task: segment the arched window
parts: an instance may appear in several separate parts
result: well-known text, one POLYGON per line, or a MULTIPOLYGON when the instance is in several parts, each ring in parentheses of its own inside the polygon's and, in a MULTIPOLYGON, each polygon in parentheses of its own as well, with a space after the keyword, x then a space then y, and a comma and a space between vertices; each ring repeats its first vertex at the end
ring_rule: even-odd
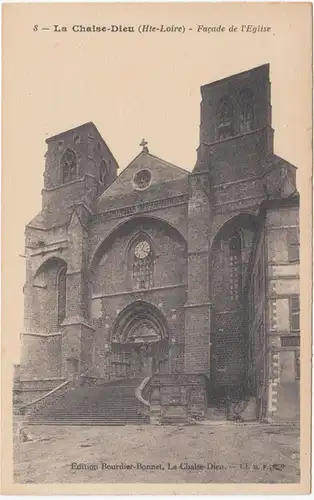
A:
POLYGON ((105 182, 105 179, 107 175, 108 169, 107 164, 104 159, 100 163, 100 182, 103 183, 105 182))
POLYGON ((67 270, 64 266, 60 271, 57 278, 57 282, 58 304, 58 326, 62 323, 66 316, 66 274, 67 270))
POLYGON ((62 182, 65 183, 76 179, 77 177, 77 158, 75 152, 70 148, 66 149, 61 158, 61 174, 62 182))
POLYGON ((153 274, 154 268, 153 255, 152 251, 151 246, 148 240, 144 239, 140 239, 133 248, 133 263, 132 267, 133 289, 148 289, 153 287, 153 274))
POLYGON ((241 291, 241 239, 239 233, 234 233, 229 241, 229 276, 230 296, 231 300, 239 300, 241 291))
POLYGON ((233 135, 233 106, 231 98, 229 96, 225 96, 220 99, 218 104, 217 111, 217 131, 218 141, 229 137, 233 135))
POLYGON ((245 133, 249 132, 253 130, 254 116, 253 93, 248 89, 246 89, 241 92, 240 97, 240 108, 239 125, 239 129, 240 133, 245 133))

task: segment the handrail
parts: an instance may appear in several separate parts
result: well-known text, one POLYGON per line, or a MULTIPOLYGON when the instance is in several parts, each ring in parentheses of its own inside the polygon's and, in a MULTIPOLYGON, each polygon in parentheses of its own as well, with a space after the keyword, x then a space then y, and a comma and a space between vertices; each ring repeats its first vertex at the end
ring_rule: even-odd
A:
POLYGON ((150 403, 142 397, 142 393, 144 389, 148 383, 151 377, 149 376, 148 376, 141 382, 140 386, 136 388, 135 393, 136 398, 143 404, 149 408, 150 407, 150 403))
POLYGON ((67 385, 71 382, 71 380, 67 380, 47 393, 32 401, 20 407, 19 406, 19 410, 23 410, 28 407, 29 407, 39 402, 44 399, 53 394, 58 390, 67 385))
MULTIPOLYGON (((52 395, 60 389, 61 389, 74 381, 72 380, 66 380, 50 391, 46 393, 38 398, 18 408, 21 412, 22 411, 27 408, 30 407, 52 395)), ((87 370, 78 376, 78 378, 82 378, 89 372, 89 368, 87 370)))

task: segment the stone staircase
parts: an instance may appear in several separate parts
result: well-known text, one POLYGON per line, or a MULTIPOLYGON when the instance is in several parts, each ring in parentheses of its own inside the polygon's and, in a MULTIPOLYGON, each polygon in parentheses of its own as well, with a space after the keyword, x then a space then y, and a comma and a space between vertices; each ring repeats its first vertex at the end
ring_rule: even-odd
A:
POLYGON ((140 412, 140 404, 135 395, 135 390, 140 384, 141 380, 134 379, 116 381, 100 386, 90 386, 86 385, 82 386, 74 387, 65 393, 57 397, 58 398, 28 416, 28 422, 29 425, 111 425, 118 425, 139 424, 148 423, 148 417, 143 416, 140 412))

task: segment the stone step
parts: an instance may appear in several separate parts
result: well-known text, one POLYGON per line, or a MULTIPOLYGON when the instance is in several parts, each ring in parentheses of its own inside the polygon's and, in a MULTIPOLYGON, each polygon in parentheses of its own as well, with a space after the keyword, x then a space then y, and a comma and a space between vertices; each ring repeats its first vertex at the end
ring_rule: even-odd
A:
MULTIPOLYGON (((113 402, 109 402, 105 405, 101 404, 97 405, 71 405, 71 409, 78 412, 83 411, 91 410, 91 411, 99 409, 104 410, 116 410, 120 411, 124 409, 129 409, 138 407, 139 403, 137 399, 132 403, 126 403, 125 405, 123 401, 117 405, 113 402)), ((63 411, 69 407, 69 400, 66 405, 60 405, 48 406, 44 408, 48 409, 52 408, 57 411, 63 411)))
POLYGON ((144 423, 148 421, 147 417, 141 415, 140 412, 139 402, 135 396, 135 390, 140 384, 140 380, 120 380, 107 385, 94 387, 86 386, 75 387, 68 391, 46 406, 38 410, 29 417, 29 425, 115 425, 140 424, 144 423))
POLYGON ((59 418, 67 416, 75 417, 76 416, 79 418, 83 416, 94 417, 103 417, 103 418, 111 416, 119 415, 123 416, 126 415, 135 416, 140 413, 140 409, 131 409, 128 411, 123 410, 119 411, 112 411, 108 412, 102 411, 93 412, 89 411, 83 412, 74 412, 69 410, 62 412, 56 412, 52 411, 48 413, 48 412, 42 413, 44 412, 37 412, 30 416, 30 418, 36 418, 36 416, 47 417, 52 416, 50 417, 59 418))
POLYGON ((70 425, 74 423, 78 424, 81 423, 87 424, 91 424, 96 422, 105 424, 110 422, 123 423, 127 422, 140 423, 145 423, 149 418, 139 416, 135 417, 129 416, 121 417, 114 417, 114 416, 107 418, 101 417, 97 418, 93 417, 88 417, 74 418, 69 416, 62 418, 56 418, 51 417, 41 418, 42 417, 34 418, 29 420, 29 424, 42 424, 50 422, 51 423, 67 425, 68 424, 70 425))
POLYGON ((36 420, 32 420, 28 422, 28 425, 88 425, 122 425, 133 424, 138 425, 142 424, 149 423, 148 420, 142 419, 101 419, 97 420, 93 419, 88 419, 84 420, 84 419, 75 420, 69 419, 64 420, 58 419, 60 420, 46 419, 40 419, 36 420))
POLYGON ((72 404, 71 407, 78 409, 82 408, 91 407, 104 407, 102 408, 110 407, 121 408, 132 407, 135 405, 133 404, 138 404, 138 400, 136 398, 132 401, 124 401, 121 397, 121 400, 117 401, 110 401, 95 403, 75 404, 76 402, 75 403, 69 399, 63 402, 63 404, 54 404, 53 407, 63 409, 66 403, 67 404, 70 400, 72 404))
POLYGON ((145 421, 145 419, 139 416, 127 416, 121 417, 123 416, 98 417, 100 418, 95 417, 73 418, 72 416, 68 416, 63 418, 43 417, 34 419, 30 419, 29 422, 41 422, 45 421, 64 422, 76 422, 85 421, 90 422, 99 421, 103 422, 116 421, 123 421, 127 420, 134 421, 145 421))
POLYGON ((135 425, 139 425, 148 424, 147 421, 115 421, 83 421, 54 421, 45 420, 41 421, 30 422, 28 425, 38 425, 69 426, 116 426, 135 425))

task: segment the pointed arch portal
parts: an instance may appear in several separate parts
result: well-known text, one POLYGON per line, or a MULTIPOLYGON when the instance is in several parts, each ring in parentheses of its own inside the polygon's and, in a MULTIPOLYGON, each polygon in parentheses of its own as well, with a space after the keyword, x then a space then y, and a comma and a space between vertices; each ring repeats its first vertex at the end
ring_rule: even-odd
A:
POLYGON ((114 377, 127 378, 132 378, 136 377, 143 378, 157 372, 163 372, 167 371, 168 365, 168 330, 166 321, 161 311, 151 304, 143 301, 136 301, 128 306, 120 312, 116 319, 112 332, 111 355, 111 372, 114 377))

